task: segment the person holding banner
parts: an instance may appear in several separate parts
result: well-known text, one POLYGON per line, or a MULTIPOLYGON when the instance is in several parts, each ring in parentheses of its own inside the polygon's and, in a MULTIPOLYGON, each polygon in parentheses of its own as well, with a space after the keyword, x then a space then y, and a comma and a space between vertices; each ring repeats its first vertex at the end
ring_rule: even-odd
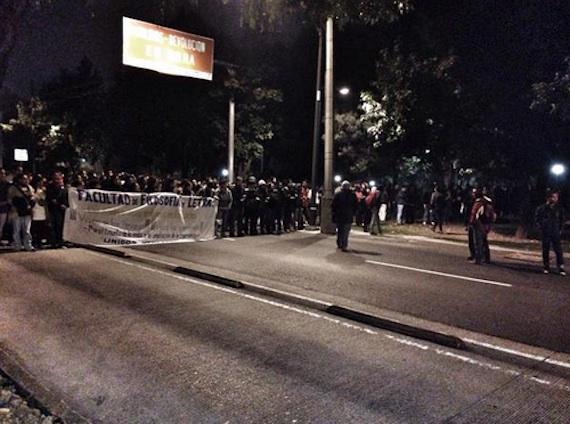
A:
POLYGON ((52 247, 57 248, 63 247, 63 229, 66 210, 68 206, 67 193, 67 189, 64 182, 64 175, 60 172, 54 172, 51 181, 48 185, 46 191, 46 201, 51 230, 51 241, 52 247))

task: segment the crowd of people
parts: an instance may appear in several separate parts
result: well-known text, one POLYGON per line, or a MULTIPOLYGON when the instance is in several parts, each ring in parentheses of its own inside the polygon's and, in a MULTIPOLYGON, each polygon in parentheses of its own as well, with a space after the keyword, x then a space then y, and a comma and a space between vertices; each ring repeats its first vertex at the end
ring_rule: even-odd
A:
POLYGON ((194 179, 183 179, 167 176, 162 178, 152 175, 136 175, 109 171, 99 174, 92 172, 80 172, 67 175, 60 171, 55 172, 48 178, 38 174, 29 177, 20 167, 11 172, 0 170, 0 234, 5 243, 11 242, 14 249, 32 251, 43 246, 64 247, 63 228, 65 213, 68 206, 67 187, 111 191, 157 193, 173 193, 186 196, 213 197, 218 199, 218 210, 216 235, 220 237, 238 237, 261 234, 279 234, 303 229, 312 219, 309 207, 312 193, 307 182, 297 183, 287 180, 280 181, 274 178, 265 181, 251 176, 245 180, 238 176, 234 184, 229 185, 227 180, 214 178, 194 179))
MULTIPOLYGON (((179 195, 218 198, 218 211, 216 233, 217 237, 238 237, 262 234, 279 234, 303 229, 308 224, 319 225, 321 190, 313 193, 307 180, 300 183, 275 178, 261 179, 251 176, 246 179, 239 177, 230 185, 226 179, 209 178, 197 179, 183 179, 168 175, 161 178, 150 174, 138 175, 108 171, 100 174, 83 171, 66 175, 60 171, 53 172, 48 179, 40 174, 28 175, 19 167, 10 172, 0 169, 0 239, 12 243, 13 249, 30 251, 45 247, 64 248, 63 231, 65 214, 68 207, 67 187, 112 191, 156 193, 174 193, 179 195)), ((498 215, 509 213, 505 203, 509 193, 499 186, 492 192, 486 188, 456 187, 446 188, 436 184, 420 192, 415 185, 393 186, 376 186, 367 182, 351 183, 345 180, 336 190, 333 206, 333 219, 338 229, 338 249, 347 250, 349 229, 355 224, 372 235, 381 234, 381 224, 392 217, 398 226, 419 221, 442 233, 444 223, 452 221, 464 223, 469 232, 469 259, 478 264, 491 261, 487 236, 498 215)), ((564 212, 559 202, 559 193, 548 193, 547 202, 536 210, 535 221, 542 231, 543 243, 544 271, 550 272, 548 254, 551 247, 556 253, 558 268, 564 273, 563 257, 560 242, 560 234, 564 224, 564 212)))
MULTIPOLYGON (((433 231, 443 232, 443 224, 453 216, 455 220, 463 222, 468 231, 469 260, 478 265, 491 262, 491 257, 488 238, 492 225, 498 218, 497 208, 487 188, 471 187, 450 197, 450 191, 443 189, 435 183, 431 190, 422 195, 422 221, 424 225, 430 225, 433 231)), ((410 202, 408 187, 405 186, 395 190, 396 194, 392 196, 386 187, 369 187, 364 183, 353 187, 349 181, 344 181, 338 189, 334 197, 332 206, 333 221, 337 227, 337 248, 347 252, 349 234, 355 218, 356 224, 362 226, 373 235, 381 231, 380 223, 385 220, 390 206, 395 204, 396 223, 400 225, 415 221, 417 203, 410 202)), ((535 210, 534 221, 541 233, 542 239, 543 270, 545 274, 550 274, 550 249, 554 250, 559 274, 565 277, 564 259, 561 244, 561 238, 565 222, 564 208, 560 204, 560 195, 558 191, 547 190, 546 201, 535 210)))

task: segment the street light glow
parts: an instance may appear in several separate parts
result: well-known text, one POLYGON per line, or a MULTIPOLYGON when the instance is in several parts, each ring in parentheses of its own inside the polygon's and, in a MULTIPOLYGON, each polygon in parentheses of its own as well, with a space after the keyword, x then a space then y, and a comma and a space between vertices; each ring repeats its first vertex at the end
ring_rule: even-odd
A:
POLYGON ((223 177, 227 177, 229 176, 229 172, 228 169, 223 169, 221 173, 223 177))
POLYGON ((564 174, 566 171, 565 166, 561 164, 554 164, 551 168, 551 173, 556 176, 560 176, 564 174))
POLYGON ((373 180, 372 179, 369 183, 370 187, 374 187, 376 186, 376 182, 373 180))
POLYGON ((334 180, 336 183, 340 183, 342 181, 342 177, 339 175, 335 175, 334 180))
POLYGON ((350 88, 348 87, 343 87, 339 89, 339 93, 343 96, 346 96, 350 94, 350 88))

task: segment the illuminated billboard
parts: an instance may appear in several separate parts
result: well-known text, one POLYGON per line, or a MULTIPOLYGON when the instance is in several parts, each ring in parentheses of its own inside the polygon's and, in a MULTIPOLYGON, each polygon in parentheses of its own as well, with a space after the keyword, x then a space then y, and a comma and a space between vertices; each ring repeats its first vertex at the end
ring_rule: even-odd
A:
POLYGON ((166 74, 212 80, 213 75, 214 39, 199 36, 163 27, 134 19, 123 17, 123 64, 139 68, 147 69, 166 74))

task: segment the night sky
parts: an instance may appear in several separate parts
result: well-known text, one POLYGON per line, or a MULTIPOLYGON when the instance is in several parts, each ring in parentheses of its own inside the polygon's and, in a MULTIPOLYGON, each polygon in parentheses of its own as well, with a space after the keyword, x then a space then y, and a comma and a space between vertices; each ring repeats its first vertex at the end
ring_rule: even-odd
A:
MULTIPOLYGON (((290 110, 285 136, 295 142, 289 149, 302 153, 301 168, 309 170, 312 132, 317 42, 316 30, 294 18, 273 32, 257 33, 243 26, 235 2, 222 6, 216 1, 197 9, 175 12, 164 20, 157 19, 157 1, 93 0, 87 8, 83 2, 70 2, 56 1, 38 10, 31 11, 23 23, 17 44, 12 55, 4 86, 5 91, 24 97, 39 89, 43 83, 56 77, 62 70, 75 68, 83 57, 87 57, 103 77, 106 84, 111 84, 118 79, 123 71, 122 58, 122 15, 214 38, 216 43, 215 59, 252 67, 266 62, 280 71, 270 78, 284 91, 284 110, 290 110)), ((336 34, 337 86, 349 85, 356 91, 364 86, 373 69, 375 50, 365 48, 366 42, 358 43, 358 48, 345 48, 347 30, 336 34)), ((358 96, 341 100, 355 103, 358 96)), ((221 75, 220 68, 216 66, 214 78, 221 75)))
MULTIPOLYGON (((219 1, 202 2, 200 9, 176 10, 163 20, 158 16, 158 0, 141 1, 123 0, 92 0, 84 1, 55 1, 39 10, 30 11, 21 28, 18 42, 12 55, 3 89, 24 98, 65 69, 75 69, 83 57, 88 57, 109 87, 127 74, 122 63, 122 15, 214 38, 216 42, 215 59, 253 68, 265 63, 279 70, 267 78, 284 92, 284 111, 286 122, 282 136, 286 141, 278 155, 296 154, 303 178, 309 175, 310 169, 317 39, 315 30, 295 15, 274 32, 259 34, 241 25, 237 2, 221 5, 219 1)), ((547 9, 542 2, 532 2, 532 7, 516 8, 513 4, 442 0, 427 0, 416 5, 417 11, 401 19, 401 24, 387 29, 350 25, 335 33, 335 86, 351 86, 353 94, 349 99, 336 99, 336 107, 347 110, 356 106, 359 90, 366 88, 375 77, 375 64, 381 48, 391 48, 389 34, 381 32, 394 29, 402 32, 408 46, 413 49, 415 45, 416 30, 425 27, 427 36, 421 49, 430 50, 439 55, 452 54, 458 58, 455 71, 465 89, 477 94, 482 120, 490 125, 525 125, 531 99, 520 95, 534 83, 551 79, 562 67, 564 56, 569 55, 570 35, 570 7, 564 2, 554 1, 547 9), (433 34, 435 48, 428 45, 433 34)), ((182 84, 205 84, 201 81, 192 82, 179 77, 159 76, 155 78, 174 78, 182 84)), ((213 78, 220 78, 224 71, 217 65, 213 78)), ((528 133, 541 129, 535 125, 528 133)))

